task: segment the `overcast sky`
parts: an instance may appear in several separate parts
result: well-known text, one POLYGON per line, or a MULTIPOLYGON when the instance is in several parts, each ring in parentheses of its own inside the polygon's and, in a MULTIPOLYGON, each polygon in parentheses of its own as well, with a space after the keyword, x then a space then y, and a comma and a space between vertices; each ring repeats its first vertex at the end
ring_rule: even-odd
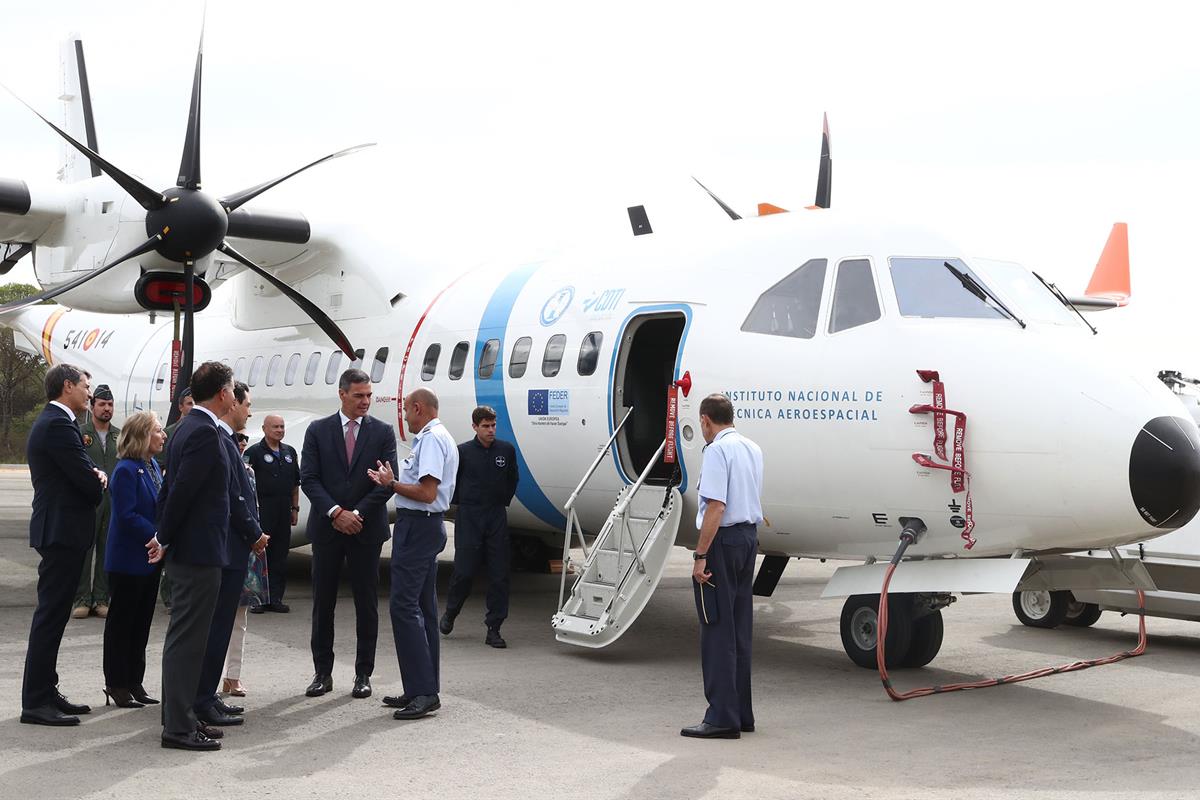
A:
MULTIPOLYGON (((828 111, 833 135, 835 207, 897 214, 945 232, 971 254, 1020 261, 1074 291, 1082 291, 1113 221, 1129 222, 1135 297, 1129 308, 1094 317, 1106 334, 1138 349, 1149 368, 1175 366, 1200 375, 1190 303, 1200 289, 1193 232, 1200 217, 1200 57, 1181 4, 1091 2, 975 4, 740 2, 315 3, 209 0, 206 24, 203 149, 205 188, 220 194, 256 183, 346 145, 376 140, 377 149, 323 166, 262 198, 261 205, 367 220, 400 251, 452 263, 503 253, 526 258, 561 243, 630 235, 624 207, 644 203, 658 233, 723 222, 725 216, 689 180, 693 173, 744 214, 762 200, 797 209, 813 201, 822 111, 828 111)), ((200 20, 199 4, 115 2, 56 2, 5 10, 0 80, 52 119, 58 119, 58 43, 73 30, 84 39, 102 153, 155 186, 174 183, 200 20)), ((0 95, 0 176, 51 181, 60 159, 57 137, 12 99, 0 95)))

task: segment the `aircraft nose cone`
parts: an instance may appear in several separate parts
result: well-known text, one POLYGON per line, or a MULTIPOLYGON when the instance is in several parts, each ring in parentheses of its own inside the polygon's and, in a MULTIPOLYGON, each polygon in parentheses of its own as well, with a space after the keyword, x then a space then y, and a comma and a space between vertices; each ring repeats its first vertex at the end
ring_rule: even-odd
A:
POLYGON ((1200 440, 1193 425, 1184 420, 1166 416, 1150 420, 1136 436, 1130 453, 1129 480, 1132 497, 1138 512, 1150 524, 1161 529, 1176 529, 1190 522, 1200 508, 1200 440))

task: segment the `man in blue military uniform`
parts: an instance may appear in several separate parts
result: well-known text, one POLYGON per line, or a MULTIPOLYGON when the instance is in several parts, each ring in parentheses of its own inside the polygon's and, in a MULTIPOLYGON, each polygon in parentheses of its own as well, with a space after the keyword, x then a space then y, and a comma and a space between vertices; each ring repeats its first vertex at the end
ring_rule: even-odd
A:
POLYGON ((264 438, 245 450, 245 460, 253 468, 256 479, 260 521, 263 529, 271 533, 267 554, 269 603, 251 606, 250 613, 260 614, 269 611, 288 613, 290 608, 283 600, 286 587, 286 565, 290 547, 291 529, 296 523, 299 510, 300 473, 298 456, 294 448, 284 443, 285 423, 281 416, 272 414, 265 417, 262 427, 264 438))
POLYGON ((700 404, 701 431, 706 442, 698 490, 699 508, 696 523, 700 535, 694 554, 694 591, 699 619, 704 692, 709 705, 702 723, 680 730, 685 737, 736 739, 755 728, 751 697, 751 654, 753 611, 752 587, 757 549, 757 524, 763 520, 761 505, 763 461, 761 448, 734 430, 732 402, 722 393, 707 396, 700 404))
POLYGON ((512 444, 496 438, 496 412, 488 406, 479 406, 472 412, 472 425, 476 436, 458 446, 459 460, 454 499, 456 505, 454 568, 448 591, 446 609, 439 623, 441 634, 448 635, 452 632, 455 620, 470 593, 475 575, 482 562, 486 562, 488 575, 485 623, 487 630, 485 643, 496 648, 507 647, 499 630, 508 613, 511 549, 506 510, 516 492, 518 477, 515 448, 512 444))
POLYGON ((445 548, 446 540, 443 518, 453 496, 459 461, 457 444, 438 418, 438 399, 434 393, 421 387, 403 400, 404 417, 410 432, 416 434, 410 454, 400 465, 399 475, 394 475, 390 465, 381 461, 368 474, 378 485, 389 487, 396 495, 396 519, 392 545, 390 614, 403 685, 403 695, 384 697, 384 704, 396 708, 394 719, 421 719, 440 708, 439 653, 436 584, 438 554, 445 548))

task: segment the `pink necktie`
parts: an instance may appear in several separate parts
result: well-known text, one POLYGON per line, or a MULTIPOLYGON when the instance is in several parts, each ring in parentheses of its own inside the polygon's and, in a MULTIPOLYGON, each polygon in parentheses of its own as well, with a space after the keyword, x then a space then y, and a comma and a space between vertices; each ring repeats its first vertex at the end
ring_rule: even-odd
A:
POLYGON ((345 438, 345 446, 347 461, 348 465, 352 463, 355 446, 355 437, 354 432, 357 425, 357 420, 352 419, 348 421, 345 438))

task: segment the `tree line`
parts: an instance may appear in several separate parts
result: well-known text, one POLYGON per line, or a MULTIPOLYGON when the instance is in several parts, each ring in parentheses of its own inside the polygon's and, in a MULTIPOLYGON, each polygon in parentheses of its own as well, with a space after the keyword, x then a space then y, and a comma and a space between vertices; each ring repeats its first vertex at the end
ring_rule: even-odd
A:
MULTIPOLYGON (((43 382, 47 365, 41 355, 32 355, 17 349, 14 330, 0 323, 0 463, 25 463, 25 442, 30 427, 45 403, 43 382)), ((10 283, 0 287, 0 304, 6 303, 30 296, 40 291, 39 287, 20 283, 10 283)))

